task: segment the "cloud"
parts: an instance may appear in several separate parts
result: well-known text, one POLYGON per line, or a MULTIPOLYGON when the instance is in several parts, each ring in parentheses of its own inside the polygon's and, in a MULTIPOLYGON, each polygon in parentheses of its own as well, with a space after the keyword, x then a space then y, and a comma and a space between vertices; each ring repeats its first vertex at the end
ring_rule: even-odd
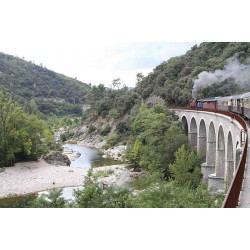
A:
POLYGON ((170 57, 182 55, 196 43, 156 43, 152 42, 148 43, 143 42, 127 43, 99 43, 91 44, 87 43, 75 44, 73 40, 67 44, 62 43, 47 45, 40 44, 28 44, 20 42, 19 41, 18 46, 12 46, 9 42, 0 47, 3 52, 22 57, 29 61, 34 61, 38 64, 42 63, 47 68, 74 78, 75 77, 80 80, 87 83, 91 83, 96 85, 102 83, 108 86, 111 84, 112 80, 119 77, 123 83, 129 86, 135 86, 136 78, 136 74, 140 72, 146 75, 154 69, 159 64, 164 61, 167 61, 170 57))
POLYGON ((152 69, 162 62, 165 61, 174 56, 178 56, 185 53, 189 49, 196 43, 150 43, 140 43, 118 44, 116 47, 112 48, 109 52, 110 55, 116 57, 116 62, 114 68, 118 70, 133 70, 148 69, 152 69))

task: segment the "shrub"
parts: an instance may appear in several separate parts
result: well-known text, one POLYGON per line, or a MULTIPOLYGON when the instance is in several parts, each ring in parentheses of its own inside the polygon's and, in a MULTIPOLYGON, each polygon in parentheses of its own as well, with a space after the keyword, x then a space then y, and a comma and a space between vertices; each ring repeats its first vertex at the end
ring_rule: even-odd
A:
POLYGON ((162 173, 158 172, 148 172, 145 177, 138 177, 133 179, 130 184, 137 190, 143 190, 153 185, 154 185, 159 182, 162 182, 163 178, 163 177, 162 173))
POLYGON ((120 113, 116 110, 118 109, 111 109, 109 112, 109 116, 114 119, 116 120, 117 119, 120 117, 120 113))
POLYGON ((108 123, 100 132, 101 135, 104 136, 108 135, 109 134, 111 130, 111 127, 108 123))
MULTIPOLYGON (((62 197, 63 191, 63 189, 53 189, 47 194, 43 194, 31 203, 31 207, 36 208, 62 208, 67 207, 67 201, 62 197)), ((53 184, 55 184, 54 181, 53 184)))
POLYGON ((122 134, 128 131, 129 129, 130 131, 130 127, 129 126, 128 121, 121 121, 117 124, 116 128, 117 132, 121 134, 122 134))
POLYGON ((104 145, 104 149, 106 149, 110 148, 114 146, 119 142, 120 136, 118 134, 114 133, 115 134, 111 135, 107 141, 108 142, 104 145))
POLYGON ((94 179, 95 178, 104 177, 108 177, 113 174, 114 174, 114 170, 110 169, 106 170, 107 169, 104 170, 100 170, 93 174, 94 179))
POLYGON ((101 115, 103 118, 107 118, 105 117, 110 113, 106 110, 105 110, 103 111, 102 111, 101 115))
POLYGON ((66 132, 60 135, 60 140, 63 142, 67 141, 74 136, 74 132, 72 131, 68 132, 70 131, 66 132))
POLYGON ((74 204, 75 207, 86 208, 122 208, 126 207, 126 205, 129 199, 131 194, 129 190, 127 189, 111 186, 106 187, 100 183, 96 181, 94 176, 92 170, 90 170, 85 178, 84 183, 84 190, 75 190, 74 195, 75 199, 74 204))
POLYGON ((88 134, 89 134, 93 133, 96 129, 96 127, 92 125, 90 125, 88 129, 88 134))

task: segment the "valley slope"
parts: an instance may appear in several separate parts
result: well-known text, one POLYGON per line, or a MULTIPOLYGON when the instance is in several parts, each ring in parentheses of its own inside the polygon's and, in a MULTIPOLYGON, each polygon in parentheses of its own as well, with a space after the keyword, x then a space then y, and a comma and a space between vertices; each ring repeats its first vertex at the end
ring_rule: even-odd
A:
POLYGON ((33 99, 38 107, 39 111, 47 115, 57 115, 61 116, 73 114, 74 115, 81 115, 81 106, 85 101, 85 96, 90 86, 77 80, 55 72, 46 68, 41 65, 39 66, 35 64, 13 56, 2 53, 0 53, 0 90, 11 93, 13 99, 24 106, 29 110, 29 102, 33 99))

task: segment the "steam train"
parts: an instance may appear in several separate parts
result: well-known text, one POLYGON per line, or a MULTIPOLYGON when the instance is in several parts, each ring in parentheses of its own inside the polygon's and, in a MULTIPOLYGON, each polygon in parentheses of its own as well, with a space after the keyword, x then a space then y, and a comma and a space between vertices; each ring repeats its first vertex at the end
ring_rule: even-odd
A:
POLYGON ((233 96, 222 97, 218 97, 202 99, 195 100, 190 103, 190 107, 192 108, 205 109, 212 109, 226 111, 236 113, 250 120, 250 92, 242 94, 233 96))

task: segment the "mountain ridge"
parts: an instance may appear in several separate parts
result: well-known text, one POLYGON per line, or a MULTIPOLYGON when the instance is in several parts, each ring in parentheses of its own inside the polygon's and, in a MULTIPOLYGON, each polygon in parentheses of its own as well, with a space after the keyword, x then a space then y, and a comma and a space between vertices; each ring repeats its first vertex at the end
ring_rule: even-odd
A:
MULTIPOLYGON (((89 88, 89 85, 80 81, 48 69, 40 65, 40 66, 15 56, 10 55, 0 52, 0 90, 11 93, 13 99, 19 103, 24 104, 34 98, 40 111, 46 114, 59 113, 54 109, 65 109, 61 106, 66 106, 75 113, 73 110, 74 106, 80 105, 85 103, 85 96, 89 88), (51 106, 51 109, 44 109, 44 106, 51 106), (53 106, 59 106, 57 107, 52 107, 53 106)), ((78 109, 77 113, 79 113, 78 109)))

